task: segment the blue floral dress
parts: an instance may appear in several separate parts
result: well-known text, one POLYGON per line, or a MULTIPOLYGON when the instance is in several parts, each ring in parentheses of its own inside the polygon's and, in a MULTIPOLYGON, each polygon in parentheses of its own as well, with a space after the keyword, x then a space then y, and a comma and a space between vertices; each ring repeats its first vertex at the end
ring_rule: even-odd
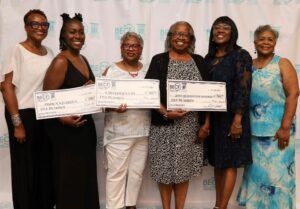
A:
POLYGON ((253 71, 252 76, 253 80, 250 98, 250 109, 251 131, 252 136, 251 140, 252 146, 253 164, 245 168, 243 179, 238 195, 237 200, 241 206, 246 206, 247 209, 295 209, 295 163, 294 159, 295 155, 295 143, 294 145, 295 124, 292 125, 289 146, 283 150, 279 150, 278 145, 278 141, 274 139, 274 135, 280 127, 282 118, 284 113, 285 96, 281 78, 279 65, 280 57, 275 54, 270 63, 265 67, 258 70, 253 67, 253 71))
POLYGON ((210 81, 226 82, 227 112, 211 112, 210 123, 210 135, 206 142, 208 146, 208 158, 210 164, 217 168, 238 168, 252 163, 250 136, 249 102, 249 98, 251 87, 251 74, 252 58, 246 50, 242 49, 235 49, 228 53, 223 57, 218 58, 212 57, 206 57, 209 69, 210 81), (243 115, 242 120, 242 125, 243 129, 241 137, 237 140, 233 140, 228 135, 235 113, 240 113, 243 115))

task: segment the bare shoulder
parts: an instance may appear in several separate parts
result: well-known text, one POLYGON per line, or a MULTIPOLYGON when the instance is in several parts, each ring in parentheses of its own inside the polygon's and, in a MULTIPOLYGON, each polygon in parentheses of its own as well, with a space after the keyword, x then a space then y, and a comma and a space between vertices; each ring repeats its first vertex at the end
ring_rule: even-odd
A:
POLYGON ((290 66, 288 65, 293 66, 292 62, 288 59, 286 58, 284 58, 282 57, 279 62, 279 66, 280 65, 286 66, 284 65, 290 66))
POLYGON ((60 54, 58 54, 53 60, 50 66, 49 67, 48 71, 53 71, 58 72, 56 71, 63 72, 67 69, 67 65, 68 61, 66 57, 64 55, 60 54))
POLYGON ((285 78, 289 80, 296 78, 297 78, 297 75, 296 70, 293 65, 291 61, 289 59, 285 58, 281 58, 279 62, 280 72, 284 79, 285 78))

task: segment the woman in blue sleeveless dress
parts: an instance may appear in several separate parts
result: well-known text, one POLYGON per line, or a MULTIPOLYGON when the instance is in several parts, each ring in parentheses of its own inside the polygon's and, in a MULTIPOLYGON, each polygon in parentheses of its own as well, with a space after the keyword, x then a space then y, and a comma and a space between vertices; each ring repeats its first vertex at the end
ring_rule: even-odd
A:
POLYGON ((295 163, 294 159, 295 155, 295 147, 294 143, 295 127, 294 119, 299 91, 297 75, 293 66, 289 60, 274 54, 274 50, 279 33, 268 25, 257 27, 254 36, 254 42, 258 57, 253 60, 252 87, 250 98, 251 141, 252 145, 253 164, 245 168, 243 179, 238 196, 238 201, 241 206, 246 206, 247 209, 295 209, 295 163))

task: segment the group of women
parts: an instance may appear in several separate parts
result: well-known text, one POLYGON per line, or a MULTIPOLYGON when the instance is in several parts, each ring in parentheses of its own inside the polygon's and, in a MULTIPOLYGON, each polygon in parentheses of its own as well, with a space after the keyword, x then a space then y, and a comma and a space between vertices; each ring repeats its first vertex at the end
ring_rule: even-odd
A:
MULTIPOLYGON (((234 189, 238 168, 244 167, 244 175, 237 199, 239 204, 249 209, 279 208, 295 209, 294 141, 295 127, 294 119, 299 91, 297 75, 290 61, 275 54, 274 50, 279 33, 268 25, 257 27, 254 36, 254 41, 257 57, 253 60, 247 51, 237 44, 238 31, 234 21, 225 15, 215 20, 211 29, 208 54, 204 58, 194 53, 196 38, 192 27, 188 22, 180 21, 173 24, 170 28, 165 41, 165 52, 156 55, 152 58, 149 68, 140 61, 143 48, 143 38, 134 32, 126 32, 121 39, 120 48, 122 60, 110 65, 102 75, 109 78, 142 79, 158 79, 160 83, 160 108, 151 110, 139 109, 128 109, 125 103, 116 108, 105 108, 104 141, 105 162, 107 170, 106 183, 106 208, 113 209, 124 208, 135 209, 143 177, 143 173, 148 155, 151 177, 158 183, 163 209, 171 209, 171 198, 174 191, 175 209, 184 209, 190 179, 201 174, 202 168, 208 162, 214 167, 216 194, 215 209, 227 209, 229 200, 234 189), (197 112, 180 109, 167 111, 167 100, 166 83, 167 79, 190 80, 199 81, 204 80, 226 82, 227 112, 197 112)), ((50 49, 42 45, 42 41, 46 38, 49 25, 45 14, 40 10, 30 10, 24 17, 24 21, 27 39, 14 47, 5 60, 2 70, 1 88, 5 104, 5 115, 9 131, 12 174, 13 203, 15 209, 53 209, 55 204, 57 209, 99 209, 99 201, 96 166, 96 135, 95 126, 91 115, 63 117, 41 121, 36 120, 32 92, 39 90, 47 90, 71 88, 93 83, 95 79, 87 60, 80 52, 85 40, 85 36, 81 14, 76 14, 72 18, 67 14, 62 14, 63 22, 59 38, 61 51, 55 58, 50 49)))

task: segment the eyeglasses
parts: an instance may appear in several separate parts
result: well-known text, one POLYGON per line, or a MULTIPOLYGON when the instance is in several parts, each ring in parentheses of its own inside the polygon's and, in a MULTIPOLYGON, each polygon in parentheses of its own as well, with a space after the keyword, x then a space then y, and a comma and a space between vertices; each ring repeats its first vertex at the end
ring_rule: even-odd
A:
POLYGON ((171 34, 174 38, 178 38, 181 37, 185 39, 189 39, 190 37, 191 36, 187 33, 178 32, 174 32, 171 34))
POLYGON ((32 21, 30 22, 29 22, 25 25, 29 25, 32 29, 38 29, 40 27, 43 29, 48 29, 50 25, 50 23, 48 22, 40 22, 32 21))
POLYGON ((221 30, 222 29, 227 31, 231 30, 231 26, 227 24, 216 24, 218 25, 213 25, 213 29, 216 30, 221 30))
POLYGON ((124 43, 126 44, 122 44, 122 48, 126 50, 133 49, 133 50, 137 50, 141 48, 141 45, 139 44, 128 44, 124 43))

